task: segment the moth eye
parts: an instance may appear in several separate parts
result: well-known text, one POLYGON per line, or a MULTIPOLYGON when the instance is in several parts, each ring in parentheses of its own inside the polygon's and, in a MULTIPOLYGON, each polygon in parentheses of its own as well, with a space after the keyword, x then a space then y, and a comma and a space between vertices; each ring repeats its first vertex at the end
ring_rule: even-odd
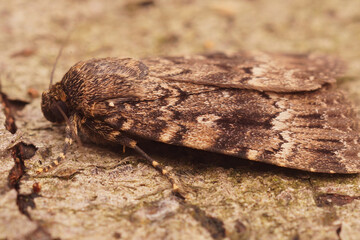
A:
POLYGON ((54 118, 55 118, 55 122, 61 123, 65 121, 63 114, 66 114, 64 115, 68 116, 68 109, 66 105, 63 101, 58 101, 53 103, 52 103, 50 108, 54 118))
POLYGON ((51 97, 51 96, 48 91, 44 91, 42 95, 42 101, 41 105, 42 111, 46 119, 52 122, 56 122, 56 119, 51 108, 53 101, 51 97))
POLYGON ((48 91, 47 91, 42 94, 42 101, 41 105, 42 111, 46 119, 52 122, 56 122, 61 123, 65 121, 63 114, 67 115, 68 117, 68 110, 67 106, 64 102, 60 101, 56 101, 48 91))

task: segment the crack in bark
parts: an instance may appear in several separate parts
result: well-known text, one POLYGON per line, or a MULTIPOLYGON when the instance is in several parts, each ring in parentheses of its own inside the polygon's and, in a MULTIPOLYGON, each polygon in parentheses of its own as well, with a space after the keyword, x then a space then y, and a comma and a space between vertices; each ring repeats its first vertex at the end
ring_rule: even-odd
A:
POLYGON ((201 209, 197 206, 196 205, 188 204, 185 202, 183 202, 184 207, 190 214, 194 219, 200 223, 202 227, 206 229, 214 240, 218 240, 222 239, 226 237, 226 231, 224 227, 224 223, 221 219, 209 216, 201 209))
POLYGON ((319 207, 324 207, 329 206, 331 207, 336 205, 337 206, 342 206, 351 203, 355 200, 359 200, 360 198, 360 196, 353 196, 345 195, 334 193, 323 193, 325 194, 320 194, 315 198, 316 204, 319 207))
POLYGON ((3 106, 4 110, 5 118, 5 128, 10 132, 13 134, 15 134, 17 130, 17 127, 15 123, 15 119, 14 119, 10 102, 8 98, 7 99, 7 95, 1 92, 0 93, 0 101, 3 106))
POLYGON ((20 194, 19 189, 20 191, 20 182, 21 178, 25 175, 25 169, 24 160, 29 159, 34 156, 37 149, 33 144, 27 144, 20 142, 11 148, 10 147, 11 154, 15 162, 14 167, 10 171, 8 177, 8 185, 11 189, 15 189, 17 192, 17 204, 20 212, 26 216, 31 220, 32 220, 27 210, 28 207, 35 208, 35 204, 34 199, 39 196, 37 192, 38 191, 34 191, 30 194, 20 194))
MULTIPOLYGON (((15 189, 17 193, 16 203, 21 214, 25 215, 30 221, 34 221, 28 211, 29 207, 33 209, 36 207, 34 200, 35 198, 40 197, 39 192, 41 191, 41 187, 39 183, 34 183, 32 191, 30 194, 20 194, 20 182, 22 178, 26 173, 25 165, 23 160, 29 159, 34 156, 37 150, 36 146, 32 144, 27 144, 21 141, 9 149, 14 160, 14 167, 9 171, 8 180, 8 185, 10 189, 15 189)), ((7 95, 0 91, 0 103, 3 107, 5 118, 5 127, 10 133, 15 134, 18 129, 15 122, 14 111, 23 109, 27 103, 22 101, 17 100, 13 101, 8 99, 7 95)), ((33 231, 24 236, 23 235, 24 239, 52 239, 51 235, 46 229, 41 226, 41 224, 37 223, 37 228, 33 231)))
POLYGON ((339 239, 340 240, 342 240, 340 233, 341 234, 342 227, 341 223, 336 230, 336 233, 339 239))

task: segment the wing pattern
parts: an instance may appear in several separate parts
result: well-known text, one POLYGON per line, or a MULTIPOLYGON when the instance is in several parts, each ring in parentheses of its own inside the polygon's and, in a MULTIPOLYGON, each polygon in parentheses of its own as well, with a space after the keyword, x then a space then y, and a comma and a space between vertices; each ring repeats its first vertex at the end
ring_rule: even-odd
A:
POLYGON ((68 104, 86 119, 103 122, 111 128, 135 136, 161 142, 221 153, 273 164, 280 166, 318 172, 341 173, 352 173, 360 171, 358 120, 350 104, 341 92, 336 90, 332 84, 343 67, 341 62, 333 58, 317 55, 297 55, 242 52, 234 55, 216 54, 185 57, 169 57, 145 59, 141 61, 115 58, 95 59, 76 64, 62 80, 69 90, 65 93, 73 100, 68 104), (83 92, 87 92, 88 96, 81 96, 81 101, 75 98, 83 92), (97 78, 103 88, 96 87, 97 78))
POLYGON ((110 115, 104 122, 115 128, 136 136, 166 143, 225 154, 273 164, 280 166, 318 172, 347 173, 358 172, 360 168, 358 137, 359 129, 355 113, 341 92, 325 88, 315 92, 296 94, 264 93, 249 90, 227 89, 218 89, 213 91, 185 96, 181 98, 166 98, 153 101, 129 102, 116 105, 117 111, 121 113, 122 119, 110 115))

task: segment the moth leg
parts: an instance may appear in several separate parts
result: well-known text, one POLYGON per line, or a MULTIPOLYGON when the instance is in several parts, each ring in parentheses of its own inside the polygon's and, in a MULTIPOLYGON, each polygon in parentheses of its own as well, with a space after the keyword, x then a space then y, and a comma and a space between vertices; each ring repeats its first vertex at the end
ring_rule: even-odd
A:
POLYGON ((179 192, 180 190, 178 186, 175 181, 175 179, 171 176, 170 176, 168 171, 164 169, 164 166, 163 166, 158 162, 154 160, 149 156, 140 148, 137 146, 135 146, 134 149, 136 151, 140 154, 140 156, 144 158, 149 163, 157 170, 163 175, 167 178, 172 185, 172 188, 174 192, 179 192))
POLYGON ((169 182, 171 183, 173 192, 177 193, 182 197, 183 197, 181 193, 182 192, 178 185, 177 186, 176 181, 169 173, 169 171, 165 170, 164 166, 163 166, 158 162, 145 153, 142 149, 137 146, 137 142, 134 140, 124 135, 122 132, 118 131, 113 131, 112 133, 107 136, 111 136, 111 139, 107 139, 113 142, 119 143, 126 147, 132 148, 133 149, 144 159, 153 167, 168 179, 169 182))
POLYGON ((50 171, 57 167, 60 163, 64 161, 66 153, 71 145, 72 145, 74 137, 78 140, 77 130, 76 115, 69 117, 69 122, 66 126, 65 131, 65 143, 62 151, 56 159, 57 160, 52 161, 48 166, 41 168, 37 169, 37 174, 41 174, 41 173, 50 171))

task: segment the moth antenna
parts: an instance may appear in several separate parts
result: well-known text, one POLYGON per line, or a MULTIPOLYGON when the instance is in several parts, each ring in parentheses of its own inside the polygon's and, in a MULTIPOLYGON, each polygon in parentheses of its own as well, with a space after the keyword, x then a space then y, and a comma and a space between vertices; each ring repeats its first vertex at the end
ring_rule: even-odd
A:
POLYGON ((58 62, 62 54, 63 50, 65 46, 68 42, 70 38, 72 31, 71 29, 68 34, 60 48, 55 61, 51 71, 50 78, 49 90, 51 88, 53 81, 54 73, 58 62))

